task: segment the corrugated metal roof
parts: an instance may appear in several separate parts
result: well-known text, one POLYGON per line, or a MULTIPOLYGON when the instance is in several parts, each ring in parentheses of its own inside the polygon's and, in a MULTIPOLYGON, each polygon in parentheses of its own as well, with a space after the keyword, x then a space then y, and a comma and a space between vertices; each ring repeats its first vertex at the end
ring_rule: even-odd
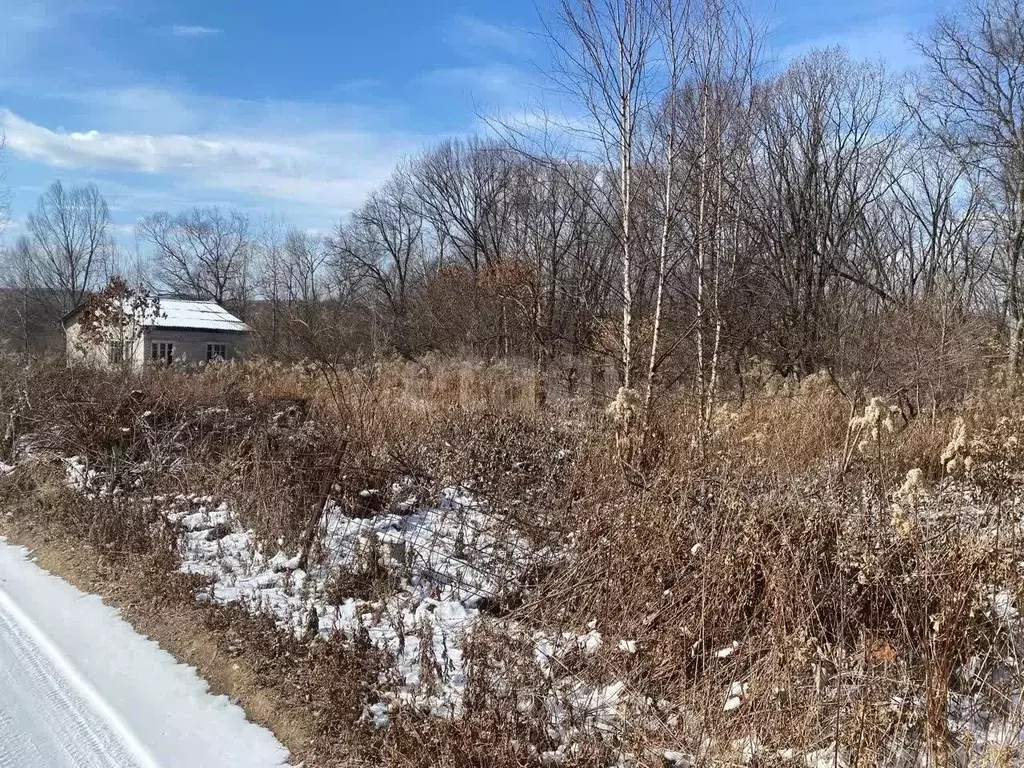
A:
POLYGON ((244 332, 249 331, 249 327, 242 321, 214 302, 163 298, 159 299, 159 317, 146 320, 147 327, 181 328, 207 330, 244 332))

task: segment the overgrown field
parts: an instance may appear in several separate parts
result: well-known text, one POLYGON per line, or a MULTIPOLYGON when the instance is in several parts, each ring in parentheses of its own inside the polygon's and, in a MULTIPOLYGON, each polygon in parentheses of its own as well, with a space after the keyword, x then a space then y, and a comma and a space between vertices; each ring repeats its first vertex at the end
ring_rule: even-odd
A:
POLYGON ((140 378, 9 361, 0 364, 0 514, 8 534, 30 529, 98 554, 104 570, 136 579, 146 599, 194 607, 230 653, 256 660, 257 680, 304 729, 295 756, 311 765, 470 766, 580 765, 1015 765, 1024 744, 1021 626, 1024 399, 995 380, 927 410, 820 375, 725 401, 716 411, 710 438, 698 434, 696 409, 682 396, 657 402, 645 435, 622 429, 624 405, 539 393, 533 374, 510 366, 435 362, 425 367, 393 363, 340 372, 255 363, 210 366, 201 372, 152 371, 140 378))

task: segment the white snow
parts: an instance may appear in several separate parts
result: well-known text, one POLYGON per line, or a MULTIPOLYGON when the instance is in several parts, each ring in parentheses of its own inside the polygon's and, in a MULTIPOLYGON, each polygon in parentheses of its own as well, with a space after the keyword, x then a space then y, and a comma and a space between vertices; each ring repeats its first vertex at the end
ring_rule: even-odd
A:
POLYGON ((738 641, 734 641, 729 645, 722 648, 715 652, 715 656, 720 659, 724 659, 733 655, 733 654, 739 646, 738 641))
MULTIPOLYGON (((634 698, 619 680, 590 686, 566 670, 564 659, 575 652, 593 656, 605 642, 593 620, 584 633, 527 633, 512 623, 495 620, 482 612, 482 600, 501 597, 519 588, 527 566, 547 553, 532 550, 509 522, 459 488, 447 488, 433 505, 367 519, 350 518, 334 507, 329 507, 307 572, 299 569, 299 557, 279 551, 268 558, 253 532, 245 529, 227 505, 202 496, 155 497, 147 500, 179 529, 180 570, 210 578, 211 582, 196 598, 216 603, 239 603, 251 612, 273 616, 281 628, 302 637, 313 628, 323 638, 337 632, 350 639, 364 631, 374 645, 388 652, 395 663, 381 682, 382 701, 367 703, 363 718, 380 728, 389 724, 391 706, 409 706, 436 717, 460 716, 469 670, 462 651, 470 635, 484 620, 493 629, 534 644, 534 661, 550 687, 542 703, 553 738, 564 743, 579 731, 606 732, 615 730, 634 698), (371 561, 397 580, 394 591, 381 602, 335 595, 336 606, 326 602, 332 580, 339 572, 358 573, 371 561), (424 663, 433 666, 425 675, 424 663)), ((627 652, 635 652, 635 642, 626 643, 627 652)))
MULTIPOLYGON (((273 616, 281 628, 302 637, 312 626, 321 637, 339 633, 352 639, 364 630, 373 643, 393 656, 395 663, 387 693, 392 702, 411 706, 441 717, 460 713, 467 675, 463 659, 464 640, 481 616, 481 602, 515 591, 535 554, 504 518, 490 512, 459 488, 445 488, 436 504, 402 514, 383 514, 371 519, 349 518, 329 504, 316 548, 309 559, 309 572, 299 569, 300 558, 280 551, 268 558, 253 532, 245 529, 226 503, 215 506, 212 497, 158 497, 147 500, 178 528, 182 572, 208 577, 212 582, 196 598, 220 604, 239 603, 251 612, 273 616), (355 596, 335 595, 337 604, 328 603, 328 590, 339 573, 360 573, 374 562, 395 579, 395 590, 381 603, 355 596), (422 667, 425 657, 434 660, 432 674, 424 677, 422 667), (432 681, 428 691, 420 684, 422 678, 432 681)), ((387 707, 379 705, 367 709, 366 717, 379 726, 387 723, 387 707)), ((582 640, 588 648, 600 643, 600 633, 592 633, 582 640)))
POLYGON ((684 753, 672 750, 667 750, 663 752, 663 759, 668 763, 674 766, 684 766, 687 768, 692 765, 693 760, 690 756, 684 753))
POLYGON ((268 731, 247 721, 243 711, 226 697, 208 694, 206 685, 191 668, 181 664, 152 641, 138 634, 98 597, 85 594, 33 564, 25 550, 0 542, 0 766, 98 767, 167 766, 255 768, 284 765, 289 754, 268 731))
POLYGON ((724 707, 724 712, 733 711, 740 708, 742 701, 742 697, 746 694, 748 687, 748 683, 733 682, 728 691, 726 701, 724 707))
POLYGON ((159 298, 159 311, 156 317, 147 317, 144 324, 148 327, 177 328, 245 332, 250 329, 247 325, 215 302, 209 301, 196 301, 166 298, 159 298))

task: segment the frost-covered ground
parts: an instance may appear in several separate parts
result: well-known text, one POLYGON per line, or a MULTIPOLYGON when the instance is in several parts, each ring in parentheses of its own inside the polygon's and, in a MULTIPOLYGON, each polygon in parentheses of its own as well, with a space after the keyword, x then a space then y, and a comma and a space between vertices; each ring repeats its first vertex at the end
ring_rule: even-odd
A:
MULTIPOLYGON (((252 612, 273 616, 281 628, 300 636, 341 634, 352 639, 364 631, 372 643, 394 657, 392 700, 438 715, 459 714, 466 682, 463 648, 468 634, 480 619, 483 600, 497 599, 516 589, 536 552, 503 520, 488 513, 463 491, 446 489, 436 505, 364 519, 349 518, 332 506, 324 514, 320 534, 306 570, 299 569, 299 554, 275 550, 273 554, 245 527, 227 503, 200 496, 155 497, 146 500, 178 528, 182 572, 208 577, 210 584, 197 598, 216 603, 240 603, 252 612), (340 594, 331 586, 344 575, 387 576, 394 579, 394 592, 381 601, 340 594), (432 659, 432 691, 420 690, 424 659, 432 659)), ((379 725, 387 723, 387 703, 374 704, 370 714, 379 725)))
MULTIPOLYGON (((282 630, 309 639, 340 634, 346 638, 366 637, 394 661, 379 680, 380 701, 368 702, 365 719, 384 728, 397 707, 407 707, 442 718, 461 714, 470 670, 467 649, 474 632, 500 633, 521 648, 544 684, 539 705, 555 747, 541 757, 555 765, 572 756, 577 741, 621 731, 624 723, 670 735, 684 717, 667 702, 652 702, 636 695, 622 680, 584 681, 568 671, 564 660, 602 650, 629 655, 638 653, 635 641, 616 637, 610 650, 596 623, 579 633, 533 632, 488 612, 488 606, 526 591, 530 568, 567 554, 534 549, 513 523, 463 488, 450 487, 426 503, 412 498, 387 513, 351 518, 338 506, 328 505, 304 570, 298 552, 281 550, 280 544, 260 541, 229 501, 209 496, 148 497, 144 500, 177 530, 181 571, 205 577, 209 582, 196 599, 221 604, 238 603, 251 612, 272 616, 282 630), (387 584, 373 595, 348 593, 353 575, 387 584)), ((1011 591, 994 584, 978 602, 993 627, 992 658, 969 660, 957 677, 972 681, 973 694, 951 694, 948 719, 960 763, 1011 753, 1024 739, 1017 650, 1024 645, 1022 621, 1011 591), (993 707, 995 690, 1005 691, 993 707)), ((972 485, 950 481, 927 492, 908 477, 908 483, 895 494, 891 508, 883 504, 875 513, 907 537, 922 529, 934 532, 956 523, 975 530, 979 547, 998 547, 1009 519, 1012 531, 1024 536, 1024 525, 1015 511, 988 507, 972 485)), ((761 757, 813 766, 847 766, 847 757, 834 744, 824 743, 813 749, 768 749, 753 735, 714 748, 746 763, 761 757)), ((738 679, 721 689, 720 710, 725 718, 743 718, 757 681, 738 679)), ((67 484, 92 497, 113 493, 81 459, 67 459, 67 484)), ((912 690, 890 706, 920 721, 923 702, 920 692, 912 690)), ((916 766, 918 754, 895 739, 887 766, 916 766)), ((657 758, 671 765, 691 765, 694 757, 666 746, 657 748, 657 758)), ((723 664, 740 648, 736 641, 712 653, 723 664)))

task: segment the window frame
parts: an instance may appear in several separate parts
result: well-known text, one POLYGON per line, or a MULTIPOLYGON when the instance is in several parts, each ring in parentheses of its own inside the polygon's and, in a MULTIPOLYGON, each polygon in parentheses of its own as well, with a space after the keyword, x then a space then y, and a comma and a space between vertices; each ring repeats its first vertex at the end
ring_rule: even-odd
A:
POLYGON ((107 345, 107 363, 111 365, 123 365, 127 360, 127 342, 120 340, 108 340, 107 345))
POLYGON ((174 360, 174 342, 157 340, 150 340, 150 361, 157 364, 168 365, 172 364, 174 360))
POLYGON ((206 361, 211 362, 218 359, 223 361, 227 361, 227 347, 226 343, 220 342, 208 342, 206 345, 206 361), (214 351, 219 349, 219 353, 214 351))

